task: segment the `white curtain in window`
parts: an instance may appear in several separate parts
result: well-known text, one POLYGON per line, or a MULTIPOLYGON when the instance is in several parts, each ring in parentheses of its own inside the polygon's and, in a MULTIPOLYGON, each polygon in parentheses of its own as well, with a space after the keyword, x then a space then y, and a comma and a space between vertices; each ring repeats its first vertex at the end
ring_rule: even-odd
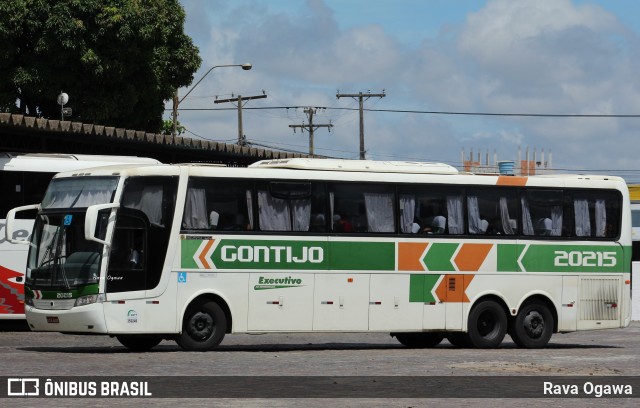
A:
POLYGON ((552 207, 551 219, 552 223, 551 232, 551 236, 561 236, 562 234, 563 214, 561 205, 557 205, 552 207))
POLYGON ((155 185, 147 186, 140 190, 126 194, 122 205, 127 208, 137 209, 145 213, 151 224, 162 227, 162 212, 163 190, 161 186, 155 185))
POLYGON ((482 234, 486 231, 486 227, 483 231, 482 221, 480 217, 478 202, 477 196, 468 196, 468 214, 469 232, 472 234, 482 234))
POLYGON ((253 212, 252 195, 251 190, 246 190, 246 197, 248 213, 249 223, 249 229, 252 230, 253 228, 254 223, 253 216, 253 212))
POLYGON ((367 220, 369 232, 394 232, 393 201, 393 194, 381 193, 364 193, 367 220))
POLYGON ((591 227, 590 222, 588 201, 585 199, 575 199, 574 202, 575 224, 575 229, 576 235, 581 237, 586 236, 591 236, 591 227))
POLYGON ((596 237, 606 237, 606 214, 605 199, 595 199, 595 213, 596 233, 596 237))
POLYGON ((514 235, 514 231, 509 214, 507 197, 500 197, 499 202, 502 226, 503 230, 506 235, 514 235))
POLYGON ((415 196, 409 195, 400 195, 399 199, 401 216, 401 228, 403 233, 412 233, 412 229, 413 223, 415 216, 415 196))
POLYGON ((530 212, 527 198, 523 196, 521 197, 522 213, 522 226, 524 235, 534 235, 534 230, 530 212))
POLYGON ((43 208, 75 208, 88 207, 92 205, 110 203, 115 187, 114 181, 108 180, 103 181, 99 180, 92 180, 90 185, 84 182, 58 182, 52 184, 43 200, 42 204, 43 208))
POLYGON ((450 234, 463 234, 464 232, 462 196, 447 196, 447 222, 450 234))
POLYGON ((182 226, 187 229, 208 229, 209 225, 208 223, 206 193, 204 189, 189 188, 187 192, 184 212, 182 226))
POLYGON ((258 191, 258 196, 259 226, 262 231, 291 231, 291 223, 288 204, 286 200, 272 197, 268 191, 258 191))
POLYGON ((299 199, 295 200, 291 200, 290 204, 292 212, 292 217, 293 231, 309 231, 310 222, 311 218, 311 199, 299 199))

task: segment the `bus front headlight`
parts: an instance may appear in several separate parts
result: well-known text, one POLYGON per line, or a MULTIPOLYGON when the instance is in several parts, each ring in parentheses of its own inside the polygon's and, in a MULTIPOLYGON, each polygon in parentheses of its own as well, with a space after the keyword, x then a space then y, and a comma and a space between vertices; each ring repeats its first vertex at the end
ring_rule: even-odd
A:
POLYGON ((74 306, 82 306, 91 304, 96 303, 102 303, 105 299, 105 295, 101 293, 99 294, 95 294, 82 296, 76 299, 74 306))

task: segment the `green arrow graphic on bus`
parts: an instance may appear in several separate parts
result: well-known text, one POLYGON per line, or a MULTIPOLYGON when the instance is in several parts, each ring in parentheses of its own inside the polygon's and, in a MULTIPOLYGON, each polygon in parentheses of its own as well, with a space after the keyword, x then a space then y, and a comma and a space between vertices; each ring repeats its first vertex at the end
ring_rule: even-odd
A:
POLYGON ((431 303, 437 301, 433 293, 435 287, 442 275, 424 275, 412 274, 410 277, 410 285, 409 302, 416 302, 431 303))
POLYGON ((429 271, 454 271, 456 270, 451 261, 452 258, 459 245, 458 243, 432 243, 423 260, 426 266, 429 271))

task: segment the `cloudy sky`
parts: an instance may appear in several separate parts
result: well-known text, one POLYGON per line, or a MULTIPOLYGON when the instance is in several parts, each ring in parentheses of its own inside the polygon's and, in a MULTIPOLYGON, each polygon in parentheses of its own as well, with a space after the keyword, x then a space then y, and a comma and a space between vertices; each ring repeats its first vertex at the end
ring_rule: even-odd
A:
MULTIPOLYGON (((336 94, 385 93, 385 98, 371 97, 363 103, 366 158, 385 160, 437 161, 460 167, 462 151, 490 159, 515 160, 529 148, 530 155, 552 152, 552 166, 560 171, 606 173, 624 176, 629 182, 640 182, 640 2, 630 0, 267 0, 181 0, 187 15, 185 29, 199 48, 203 63, 195 77, 194 84, 211 66, 250 62, 254 68, 248 72, 235 67, 215 68, 180 105, 179 121, 189 130, 184 136, 235 143, 238 136, 238 115, 233 103, 213 104, 214 99, 266 94, 268 98, 247 101, 242 112, 244 133, 249 143, 308 153, 309 133, 294 132, 288 125, 309 124, 304 107, 315 107, 314 124, 332 124, 331 132, 321 127, 314 132, 315 154, 352 159, 359 158, 359 124, 358 101, 352 98, 336 98, 336 94)), ((164 118, 170 119, 169 104, 164 118)), ((178 91, 184 96, 190 87, 178 91)))

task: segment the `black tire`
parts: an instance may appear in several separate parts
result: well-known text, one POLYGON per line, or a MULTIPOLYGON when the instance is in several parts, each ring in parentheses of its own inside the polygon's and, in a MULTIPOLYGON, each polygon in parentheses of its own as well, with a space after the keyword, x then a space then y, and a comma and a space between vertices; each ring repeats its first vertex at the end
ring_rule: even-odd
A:
POLYGON ((441 333, 392 333, 391 335, 397 339, 400 343, 407 347, 412 348, 429 348, 434 347, 441 343, 444 337, 441 333))
POLYGON ((468 322, 468 336, 471 343, 474 347, 481 348, 496 348, 502 343, 507 331, 508 323, 505 311, 498 303, 490 300, 485 300, 475 305, 470 312, 468 322))
POLYGON ((192 303, 187 309, 183 321, 182 332, 176 340, 179 346, 188 351, 208 351, 219 345, 225 335, 227 324, 226 316, 223 310, 216 302, 210 301, 192 303))
POLYGON ((455 332, 457 333, 450 333, 446 336, 448 341, 454 346, 460 348, 469 348, 473 347, 473 346, 467 333, 461 333, 455 332))
POLYGON ((554 325, 554 318, 551 312, 544 302, 537 301, 533 301, 525 304, 521 307, 516 317, 510 334, 514 342, 520 347, 532 349, 545 347, 548 343, 553 333, 554 325))
POLYGON ((149 335, 119 335, 121 336, 116 336, 117 340, 124 346, 133 351, 147 351, 158 345, 162 341, 161 337, 149 335))

